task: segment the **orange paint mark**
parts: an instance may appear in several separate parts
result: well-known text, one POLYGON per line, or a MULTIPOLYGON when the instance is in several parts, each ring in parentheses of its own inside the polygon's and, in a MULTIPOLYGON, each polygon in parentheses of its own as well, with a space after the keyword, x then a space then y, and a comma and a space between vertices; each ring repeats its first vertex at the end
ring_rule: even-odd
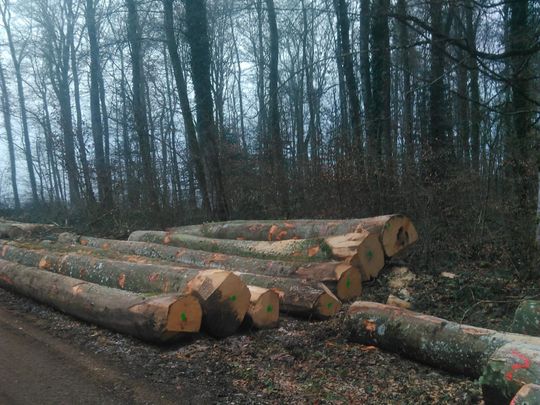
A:
POLYGON ((80 239, 80 244, 84 246, 87 246, 89 241, 86 239, 80 239))
POLYGON ((377 327, 376 323, 374 321, 368 320, 364 320, 363 322, 363 326, 365 329, 367 331, 371 333, 375 332, 377 327))
POLYGON ((512 350, 511 353, 515 356, 519 358, 524 363, 516 363, 511 366, 511 370, 506 373, 505 376, 506 380, 511 381, 512 381, 513 377, 513 372, 520 369, 526 369, 530 368, 530 360, 524 355, 518 351, 516 350, 512 350))
POLYGON ((270 290, 277 294, 280 300, 281 299, 284 297, 285 293, 283 291, 276 288, 270 288, 270 290))
POLYGON ((315 246, 308 249, 308 256, 311 257, 316 255, 320 250, 320 246, 315 246))
POLYGON ((52 264, 48 259, 47 257, 42 257, 39 262, 38 267, 38 268, 42 269, 47 270, 51 269, 52 265, 52 264))
POLYGON ((245 240, 245 237, 240 236, 235 239, 237 240, 245 240))
POLYGON ((153 273, 148 276, 149 283, 150 282, 154 282, 159 278, 159 274, 157 273, 153 273))
POLYGON ((290 229, 295 228, 295 225, 294 224, 285 222, 284 225, 286 228, 290 229))
POLYGON ((123 289, 125 285, 126 277, 126 276, 123 272, 118 278, 118 285, 123 289))
POLYGON ((378 350, 378 348, 374 346, 367 346, 361 345, 360 348, 360 350, 365 352, 370 351, 374 351, 378 350))
POLYGON ((280 232, 279 233, 276 237, 276 240, 279 241, 283 239, 283 238, 287 236, 287 231, 284 230, 280 232))
POLYGON ((12 285, 13 283, 13 282, 8 276, 4 275, 0 275, 0 280, 1 280, 6 283, 12 285))
POLYGON ((107 250, 108 250, 110 246, 109 243, 105 242, 107 243, 103 243, 102 245, 102 249, 107 250))
POLYGON ((274 233, 278 230, 278 227, 276 225, 272 225, 269 231, 268 237, 268 241, 272 241, 274 233))
POLYGON ((187 249, 180 249, 182 250, 178 250, 175 255, 176 257, 177 258, 178 258, 185 254, 186 250, 187 249))
POLYGON ((219 253, 213 253, 211 257, 207 262, 209 263, 216 262, 222 262, 226 260, 227 259, 227 255, 219 253))
POLYGON ((166 246, 167 245, 171 242, 171 238, 169 233, 167 233, 165 237, 163 238, 163 242, 166 246))
POLYGON ((87 273, 86 269, 82 268, 81 268, 79 272, 80 274, 80 278, 83 279, 86 277, 87 273))

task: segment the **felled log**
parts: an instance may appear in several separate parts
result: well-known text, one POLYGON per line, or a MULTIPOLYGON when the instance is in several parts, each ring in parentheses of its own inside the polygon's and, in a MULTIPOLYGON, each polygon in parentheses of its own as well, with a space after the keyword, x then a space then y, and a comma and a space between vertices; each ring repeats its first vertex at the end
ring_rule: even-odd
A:
POLYGON ((277 327, 279 319, 279 298, 277 293, 269 289, 247 285, 251 295, 250 300, 250 306, 246 315, 246 317, 251 325, 259 329, 265 329, 277 327))
POLYGON ((497 349, 489 358, 480 379, 485 404, 504 405, 509 404, 512 399, 520 390, 524 386, 531 383, 536 384, 540 384, 540 346, 523 343, 513 342, 504 345, 497 349))
POLYGON ((305 317, 313 317, 319 319, 326 319, 335 315, 341 308, 341 303, 337 297, 322 283, 318 284, 311 283, 301 280, 290 278, 272 277, 247 273, 235 272, 235 274, 247 284, 270 289, 278 294, 280 306, 280 310, 293 315, 305 317))
POLYGON ((343 235, 328 237, 324 240, 331 249, 333 258, 336 259, 345 260, 352 265, 360 270, 362 276, 362 280, 366 281, 376 277, 384 266, 384 251, 377 235, 365 231, 350 233, 343 235))
POLYGON ((534 384, 526 384, 520 389, 511 401, 509 405, 529 405, 540 404, 540 385, 534 384))
POLYGON ((133 292, 150 293, 192 292, 200 299, 204 314, 203 323, 206 331, 217 337, 224 337, 234 333, 242 321, 249 307, 249 291, 244 283, 231 272, 213 269, 207 270, 196 268, 137 263, 106 259, 77 254, 51 254, 44 250, 25 249, 10 245, 4 245, 2 249, 3 258, 75 278, 110 287, 128 290, 133 292))
POLYGON ((47 224, 40 224, 24 223, 2 219, 0 219, 0 238, 15 239, 22 237, 33 237, 42 235, 49 232, 56 227, 55 225, 47 224))
POLYGON ((159 342, 171 341, 185 334, 199 331, 202 315, 201 306, 195 297, 188 295, 172 295, 149 297, 139 294, 106 287, 10 262, 0 259, 0 287, 8 289, 54 307, 59 310, 83 320, 119 332, 131 335, 146 341, 159 342))
POLYGON ((418 239, 417 231, 409 218, 400 214, 394 214, 368 218, 340 220, 318 220, 308 219, 277 221, 235 221, 215 223, 207 223, 198 228, 191 226, 187 228, 173 228, 172 231, 195 234, 201 234, 213 238, 267 241, 294 239, 307 239, 341 235, 358 232, 365 230, 378 235, 386 255, 392 257, 404 248, 413 243, 418 239))
MULTIPOLYGON (((247 272, 275 277, 294 277, 311 281, 324 282, 334 291, 340 300, 347 301, 358 297, 362 292, 361 275, 358 269, 346 263, 335 262, 313 263, 307 263, 284 261, 274 261, 208 252, 144 242, 113 240, 81 236, 77 241, 82 245, 109 251, 113 251, 131 255, 136 255, 173 262, 185 265, 193 265, 201 267, 217 268, 232 271, 240 270, 247 272)), ((73 236, 68 239, 73 240, 73 236)))
POLYGON ((521 302, 515 312, 511 330, 516 333, 520 333, 535 336, 540 336, 540 301, 532 300, 526 300, 521 302))
POLYGON ((474 377, 481 377, 481 381, 487 397, 494 403, 500 400, 508 402, 521 386, 527 383, 538 383, 537 361, 540 357, 540 338, 512 333, 507 333, 461 324, 395 307, 371 302, 359 301, 351 305, 345 327, 350 340, 368 345, 375 345, 386 350, 397 352, 403 355, 438 368, 474 377))
POLYGON ((128 238, 129 241, 139 241, 157 243, 199 250, 265 259, 314 261, 323 260, 328 260, 332 258, 332 252, 328 245, 321 239, 313 239, 291 240, 271 242, 262 241, 234 240, 214 239, 173 232, 153 231, 134 231, 128 238))

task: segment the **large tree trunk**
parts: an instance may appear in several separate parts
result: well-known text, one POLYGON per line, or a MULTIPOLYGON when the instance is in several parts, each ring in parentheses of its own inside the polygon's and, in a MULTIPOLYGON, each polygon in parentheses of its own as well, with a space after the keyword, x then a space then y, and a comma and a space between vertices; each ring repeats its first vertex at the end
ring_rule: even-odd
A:
POLYGON ((206 330, 213 335, 221 337, 233 334, 243 320, 249 306, 249 291, 243 282, 236 276, 228 271, 218 270, 203 270, 199 268, 137 263, 106 259, 87 255, 58 253, 50 254, 45 250, 26 249, 8 245, 4 245, 1 256, 8 260, 31 266, 102 285, 142 293, 156 293, 191 292, 199 298, 204 314, 203 324, 206 330))
POLYGON ((202 314, 201 308, 195 297, 174 295, 151 297, 89 283, 76 279, 5 261, 0 259, 0 287, 8 289, 54 307, 63 312, 89 322, 148 341, 159 342, 171 341, 186 333, 199 332, 202 314))
POLYGON ((156 189, 154 184, 156 179, 154 165, 151 154, 151 142, 148 130, 147 111, 145 92, 145 79, 143 69, 141 38, 136 0, 125 0, 128 11, 127 22, 127 34, 131 49, 131 53, 133 92, 133 116, 135 124, 135 128, 138 138, 143 170, 144 195, 147 203, 150 209, 155 212, 159 212, 159 201, 156 189))
POLYGON ((216 127, 213 116, 213 104, 210 77, 210 65, 211 61, 206 7, 205 0, 189 0, 184 2, 185 6, 187 29, 186 34, 191 52, 192 79, 195 95, 198 133, 202 151, 205 155, 205 160, 212 184, 214 196, 214 217, 222 220, 229 216, 228 208, 223 183, 221 165, 219 155, 218 142, 216 134, 216 127))
POLYGON ((510 333, 505 333, 467 325, 463 325, 403 309, 378 303, 358 301, 349 308, 345 329, 351 340, 368 345, 375 345, 383 349, 395 351, 411 358, 436 367, 474 377, 481 377, 484 393, 491 403, 507 403, 523 384, 540 381, 540 338, 510 333), (526 368, 513 366, 527 364, 526 368))
POLYGON ((409 218, 399 214, 395 214, 361 219, 335 220, 311 220, 307 219, 301 220, 273 221, 235 221, 219 223, 209 223, 196 227, 187 227, 173 228, 172 230, 185 233, 223 239, 240 239, 264 241, 296 239, 298 238, 305 239, 344 235, 364 230, 374 234, 378 235, 386 255, 391 257, 418 239, 417 231, 409 218))
POLYGON ((6 133, 10 163, 11 182, 13 194, 15 209, 20 211, 20 202, 17 184, 16 162, 11 122, 11 116, 10 97, 6 82, 2 65, 0 63, 0 78, 1 100, 2 110, 4 121, 4 125, 6 133))
MULTIPOLYGON (((96 14, 94 0, 86 0, 85 18, 88 34, 90 49, 90 107, 91 113, 92 133, 94 142, 95 160, 99 198, 103 208, 108 209, 112 208, 113 204, 111 173, 104 149, 104 134, 102 120, 100 97, 100 84, 101 72, 100 53, 95 15, 96 14)), ((107 119, 107 117, 102 118, 107 119)))
POLYGON ((283 143, 280 128, 279 97, 278 91, 279 73, 278 69, 279 55, 279 40, 275 9, 273 0, 266 0, 270 37, 269 100, 268 132, 271 148, 272 176, 271 180, 275 190, 275 197, 279 201, 281 214, 288 215, 289 208, 288 183, 286 174, 285 161, 283 150, 283 143))
POLYGON ((204 211, 205 211, 208 217, 212 216, 207 184, 202 155, 194 123, 188 96, 187 86, 179 53, 174 30, 173 5, 173 0, 162 0, 164 12, 164 28, 166 36, 168 52, 170 57, 175 79, 184 125, 186 142, 189 150, 189 159, 195 169, 195 175, 199 184, 204 211))
POLYGON ((312 281, 323 282, 333 289, 341 300, 349 300, 359 296, 361 292, 361 275, 358 269, 346 263, 335 262, 313 263, 308 263, 284 261, 273 261, 201 251, 150 243, 113 240, 87 237, 79 237, 81 238, 62 241, 73 243, 78 241, 82 245, 114 252, 119 252, 124 254, 144 256, 150 258, 155 258, 180 264, 223 269, 233 271, 240 269, 244 272, 277 277, 292 277, 312 281))
POLYGON ((34 204, 38 203, 38 195, 32 156, 28 125, 26 103, 21 70, 21 61, 15 48, 15 44, 11 30, 11 16, 9 8, 9 2, 5 1, 1 7, 0 5, 0 14, 2 15, 2 19, 8 42, 10 53, 15 71, 20 110, 20 118, 22 126, 25 156, 28 170, 33 202, 34 204))
POLYGON ((214 239, 175 232, 153 231, 135 231, 129 235, 129 241, 139 241, 163 244, 188 248, 192 249, 265 259, 291 260, 308 261, 318 261, 331 259, 331 248, 321 239, 306 239, 290 240, 270 242, 264 241, 234 240, 214 239))

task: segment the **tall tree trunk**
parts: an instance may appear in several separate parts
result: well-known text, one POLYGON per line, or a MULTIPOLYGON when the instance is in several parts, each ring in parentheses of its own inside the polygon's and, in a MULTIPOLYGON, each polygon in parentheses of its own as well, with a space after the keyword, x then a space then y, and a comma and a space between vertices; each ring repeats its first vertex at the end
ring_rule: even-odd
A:
POLYGON ((0 78, 1 100, 2 109, 4 120, 4 125, 6 132, 10 162, 10 167, 12 188, 15 208, 17 211, 21 209, 17 184, 16 163, 12 131, 11 122, 11 110, 10 97, 5 78, 3 67, 0 62, 0 78))
POLYGON ((101 69, 95 17, 95 5, 93 0, 86 0, 85 18, 88 34, 90 49, 90 104, 92 128, 92 133, 94 142, 95 162, 97 177, 99 199, 104 209, 109 209, 113 207, 112 186, 111 175, 104 152, 104 145, 102 121, 100 101, 100 73, 101 69))
POLYGON ((200 146, 198 141, 192 113, 189 101, 187 86, 179 53, 174 30, 173 7, 173 0, 163 0, 164 16, 164 28, 166 36, 168 49, 174 74, 184 124, 185 136, 188 149, 188 164, 193 164, 195 169, 195 175, 199 184, 202 199, 203 207, 209 219, 212 215, 208 190, 207 181, 204 169, 203 159, 200 146))
POLYGON ((86 195, 87 200, 91 203, 95 202, 94 192, 92 186, 86 150, 85 142, 83 137, 82 116, 80 97, 79 78, 74 37, 73 36, 70 41, 71 63, 74 91, 74 96, 76 115, 76 136, 79 148, 80 159, 86 195))
POLYGON ((240 124, 240 133, 242 144, 243 149, 247 152, 247 145, 245 133, 244 114, 243 101, 242 84, 242 71, 240 58, 238 46, 236 39, 233 19, 232 18, 232 12, 230 15, 230 22, 232 38, 234 48, 235 56, 235 61, 237 66, 236 74, 237 88, 239 100, 240 118, 239 116, 240 124))
POLYGON ((269 81, 269 114, 268 131, 270 139, 271 147, 273 183, 275 184, 275 189, 280 206, 281 215, 287 215, 289 210, 288 182, 286 175, 285 161, 283 153, 283 144, 280 129, 280 119, 278 89, 278 82, 279 40, 275 9, 273 0, 266 0, 270 33, 270 58, 269 81))
POLYGON ((143 169, 144 198, 146 203, 152 211, 159 212, 159 202, 157 192, 154 184, 156 179, 153 161, 151 155, 151 144, 148 128, 146 99, 145 94, 145 82, 142 59, 141 38, 138 15, 136 4, 136 0, 126 0, 126 4, 128 12, 127 21, 127 28, 128 38, 131 48, 133 107, 133 113, 135 125, 135 129, 138 136, 140 153, 143 169))
POLYGON ((531 74, 530 57, 519 53, 532 45, 532 36, 528 23, 529 10, 529 0, 515 0, 509 4, 510 13, 508 43, 508 51, 516 53, 510 60, 511 84, 511 94, 512 102, 511 106, 513 133, 508 134, 509 159, 508 163, 512 171, 512 179, 517 200, 517 211, 511 221, 510 227, 514 236, 513 241, 518 244, 521 259, 520 267, 530 274, 536 254, 535 237, 537 185, 537 176, 538 166, 537 157, 537 142, 531 121, 531 74))
MULTIPOLYGON (((470 80, 470 134, 471 156, 472 167, 474 171, 478 173, 480 169, 480 126, 482 118, 480 108, 479 76, 477 59, 474 55, 469 58, 470 80)), ((473 11, 474 7, 473 0, 467 0, 465 9, 466 29, 466 36, 468 45, 474 53, 476 51, 476 28, 473 22, 473 11)))
POLYGON ((5 0, 3 6, 0 6, 0 12, 8 40, 9 48, 15 72, 21 117, 21 122, 23 134, 25 156, 28 170, 33 202, 35 204, 39 202, 31 149, 28 127, 26 104, 22 77, 21 70, 21 61, 18 56, 15 47, 14 41, 11 30, 11 16, 9 8, 9 1, 5 0))
POLYGON ((195 96, 198 134, 212 186, 214 197, 213 215, 216 219, 223 220, 227 219, 229 214, 222 178, 222 174, 218 150, 218 142, 216 138, 216 127, 213 116, 213 106, 210 76, 210 48, 208 34, 208 26, 205 0, 189 0, 184 2, 186 11, 187 29, 187 37, 191 52, 192 77, 195 96))
POLYGON ((349 103, 351 123, 353 134, 353 151, 358 170, 363 164, 363 145, 360 110, 360 101, 358 95, 358 91, 354 69, 354 62, 352 53, 351 53, 348 10, 346 0, 334 0, 333 2, 337 18, 338 34, 340 38, 340 56, 345 76, 349 103))

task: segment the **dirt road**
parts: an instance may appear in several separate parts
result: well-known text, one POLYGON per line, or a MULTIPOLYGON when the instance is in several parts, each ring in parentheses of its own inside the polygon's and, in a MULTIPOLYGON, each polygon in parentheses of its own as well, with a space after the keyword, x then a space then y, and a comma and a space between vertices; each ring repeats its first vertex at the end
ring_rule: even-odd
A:
POLYGON ((134 381, 132 377, 120 372, 91 353, 85 353, 34 326, 27 317, 9 310, 0 309, 0 404, 97 404, 142 403, 173 403, 175 398, 167 398, 143 380, 134 381))

